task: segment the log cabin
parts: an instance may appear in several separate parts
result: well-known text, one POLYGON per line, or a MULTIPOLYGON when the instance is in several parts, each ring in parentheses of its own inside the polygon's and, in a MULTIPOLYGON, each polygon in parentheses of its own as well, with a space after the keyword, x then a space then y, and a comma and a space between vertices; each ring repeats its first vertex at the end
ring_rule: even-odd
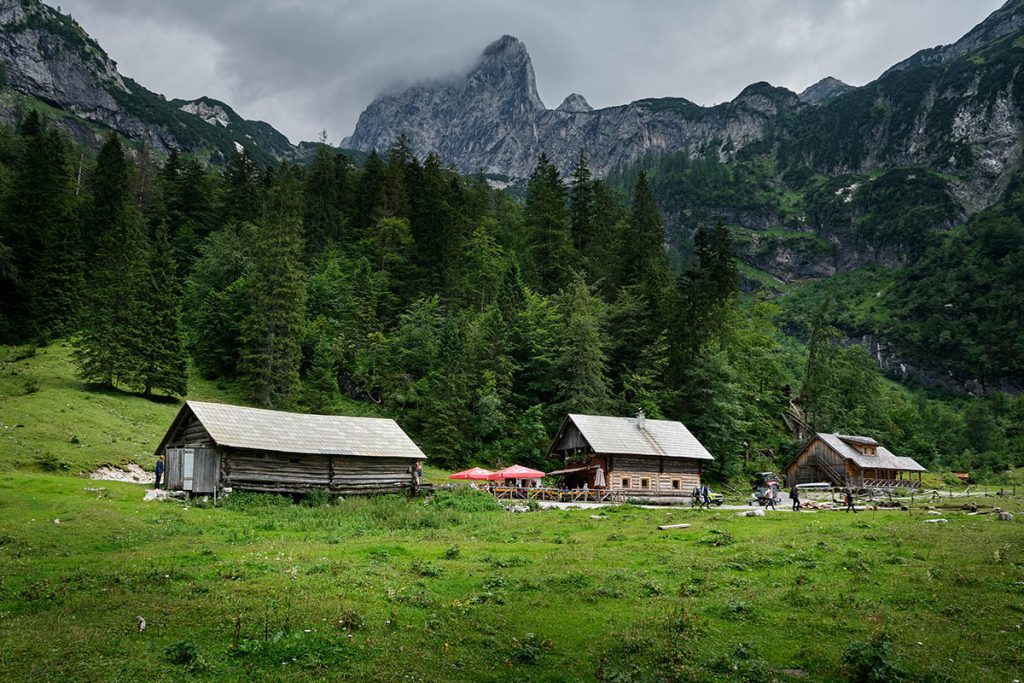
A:
POLYGON ((912 458, 897 456, 871 437, 821 433, 815 433, 803 443, 797 455, 783 469, 786 486, 791 487, 799 483, 820 482, 829 482, 838 487, 850 487, 856 489, 881 488, 919 488, 922 473, 928 471, 912 458), (913 480, 914 472, 918 478, 913 480))
POLYGON ((641 410, 635 418, 570 414, 566 417, 548 451, 548 458, 561 460, 563 469, 548 473, 563 476, 567 487, 601 488, 601 479, 609 492, 647 499, 688 497, 699 484, 703 466, 714 458, 680 421, 647 419, 641 410))
POLYGON ((384 493, 406 491, 416 486, 415 465, 427 458, 398 425, 389 419, 302 414, 188 400, 181 408, 156 450, 156 455, 166 455, 166 488, 200 494, 213 494, 227 490, 243 490, 293 494, 322 490, 335 494, 384 493))

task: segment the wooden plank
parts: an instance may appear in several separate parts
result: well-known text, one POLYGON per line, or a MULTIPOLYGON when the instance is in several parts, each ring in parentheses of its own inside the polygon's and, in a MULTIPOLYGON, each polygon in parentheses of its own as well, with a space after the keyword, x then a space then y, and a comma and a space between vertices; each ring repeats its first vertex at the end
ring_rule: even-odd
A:
POLYGON ((688 528, 692 525, 683 523, 685 524, 682 524, 661 525, 657 527, 659 530, 680 529, 688 528))

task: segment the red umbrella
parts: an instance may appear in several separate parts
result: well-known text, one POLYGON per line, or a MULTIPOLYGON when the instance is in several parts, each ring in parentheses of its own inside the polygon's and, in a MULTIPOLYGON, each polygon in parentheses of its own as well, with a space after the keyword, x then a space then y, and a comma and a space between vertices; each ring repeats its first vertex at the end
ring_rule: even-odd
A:
POLYGON ((544 472, 525 467, 518 465, 514 465, 497 471, 486 477, 493 480, 512 479, 539 479, 545 476, 544 472))
POLYGON ((470 469, 450 475, 449 479, 462 480, 485 480, 491 478, 492 472, 488 470, 478 467, 474 467, 470 469))

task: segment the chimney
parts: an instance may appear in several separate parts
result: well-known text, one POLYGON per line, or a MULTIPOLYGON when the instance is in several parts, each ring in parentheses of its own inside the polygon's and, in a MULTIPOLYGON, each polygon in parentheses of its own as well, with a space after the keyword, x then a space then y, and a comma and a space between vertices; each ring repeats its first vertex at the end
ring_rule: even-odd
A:
POLYGON ((640 409, 636 417, 636 424, 639 429, 645 429, 645 414, 643 409, 640 409))

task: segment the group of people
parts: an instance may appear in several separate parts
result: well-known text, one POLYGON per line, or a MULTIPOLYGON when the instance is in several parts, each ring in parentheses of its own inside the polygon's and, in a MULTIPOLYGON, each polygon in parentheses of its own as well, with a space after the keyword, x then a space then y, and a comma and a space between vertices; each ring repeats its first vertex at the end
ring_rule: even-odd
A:
POLYGON ((695 507, 711 509, 711 491, 709 487, 705 482, 702 485, 695 487, 692 492, 692 505, 695 507))

